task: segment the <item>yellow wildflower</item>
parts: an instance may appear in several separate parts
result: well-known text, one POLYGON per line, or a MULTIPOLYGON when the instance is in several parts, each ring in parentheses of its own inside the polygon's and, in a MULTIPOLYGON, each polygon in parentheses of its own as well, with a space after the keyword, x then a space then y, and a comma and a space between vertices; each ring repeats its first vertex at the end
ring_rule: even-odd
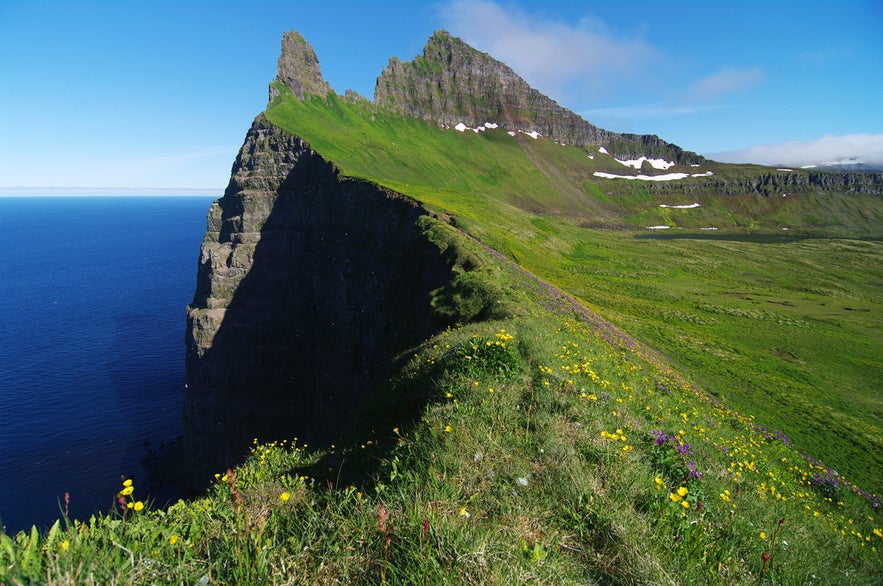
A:
POLYGON ((134 503, 133 508, 136 511, 140 511, 144 508, 144 504, 142 501, 138 501, 134 503))
POLYGON ((767 537, 765 532, 761 531, 759 535, 762 540, 765 540, 766 538, 767 537))
POLYGON ((453 430, 452 429, 451 425, 446 425, 443 430, 444 432, 449 433, 453 430))
POLYGON ((134 487, 130 485, 124 487, 120 493, 120 495, 125 496, 131 495, 134 491, 134 487))
POLYGON ((123 483, 123 486, 126 487, 131 487, 133 483, 134 482, 130 479, 126 479, 123 483))
POLYGON ((688 489, 685 487, 680 487, 677 491, 678 495, 682 497, 685 497, 688 493, 688 489))
POLYGON ((169 543, 172 547, 173 546, 177 543, 178 539, 177 535, 171 535, 169 539, 169 543))
POLYGON ((65 540, 60 543, 60 547, 62 551, 67 552, 69 549, 70 544, 69 540, 65 540))
POLYGON ((285 491, 286 492, 282 492, 280 496, 280 500, 283 502, 287 502, 290 498, 290 496, 291 496, 289 492, 285 491))
POLYGON ((680 503, 683 508, 688 509, 690 508, 690 504, 688 501, 684 500, 680 503))

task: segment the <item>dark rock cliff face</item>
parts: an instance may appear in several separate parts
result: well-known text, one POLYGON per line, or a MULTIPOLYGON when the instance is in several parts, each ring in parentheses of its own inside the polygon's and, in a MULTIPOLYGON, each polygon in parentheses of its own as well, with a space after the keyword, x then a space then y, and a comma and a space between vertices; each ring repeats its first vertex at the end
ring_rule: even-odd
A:
POLYGON ((214 473, 240 461, 253 437, 269 439, 298 438, 314 441, 339 437, 369 391, 389 376, 397 355, 428 337, 439 328, 430 307, 430 293, 450 280, 450 270, 435 247, 422 235, 417 220, 426 212, 410 200, 369 183, 340 178, 335 168, 311 150, 309 144, 257 117, 234 164, 232 178, 223 197, 212 205, 200 257, 195 297, 188 311, 184 447, 192 464, 189 472, 195 488, 214 473))
POLYGON ((568 144, 605 146, 610 153, 622 158, 635 158, 639 156, 662 156, 683 163, 702 163, 702 157, 652 135, 619 134, 598 128, 532 88, 508 66, 475 49, 444 31, 438 31, 430 38, 422 55, 409 62, 402 62, 393 57, 376 82, 375 101, 377 105, 407 116, 428 119, 442 124, 455 125, 460 122, 473 127, 489 122, 497 123, 509 130, 534 131, 554 140, 568 144))

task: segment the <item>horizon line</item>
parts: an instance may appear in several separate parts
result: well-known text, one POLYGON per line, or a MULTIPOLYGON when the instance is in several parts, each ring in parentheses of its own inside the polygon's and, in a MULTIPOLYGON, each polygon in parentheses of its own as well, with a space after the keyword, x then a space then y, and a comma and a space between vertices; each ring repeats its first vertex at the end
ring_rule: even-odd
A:
POLYGON ((83 186, 0 186, 0 197, 55 196, 60 197, 89 195, 98 196, 125 196, 148 195, 200 195, 221 197, 224 192, 225 188, 197 187, 105 187, 83 186))

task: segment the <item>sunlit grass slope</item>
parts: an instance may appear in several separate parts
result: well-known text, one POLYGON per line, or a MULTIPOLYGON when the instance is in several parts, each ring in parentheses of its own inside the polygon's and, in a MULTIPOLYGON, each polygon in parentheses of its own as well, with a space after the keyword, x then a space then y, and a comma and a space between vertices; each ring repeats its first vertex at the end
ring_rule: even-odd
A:
POLYGON ((308 446, 294 438, 260 438, 247 461, 236 470, 220 471, 206 497, 159 510, 143 504, 139 483, 121 484, 118 511, 83 522, 60 522, 49 531, 0 536, 0 576, 2 583, 103 584, 117 583, 250 584, 670 584, 871 584, 883 581, 883 524, 874 499, 815 461, 800 456, 783 435, 760 428, 752 415, 727 408, 670 368, 662 359, 556 290, 441 221, 424 218, 421 228, 474 286, 457 299, 438 297, 439 310, 453 317, 466 316, 492 292, 499 302, 490 319, 447 329, 406 355, 404 368, 378 394, 352 439, 325 446, 308 446))
POLYGON ((665 172, 715 173, 665 184, 667 189, 657 193, 639 182, 595 178, 594 171, 627 174, 627 168, 605 154, 498 130, 460 132, 380 112, 367 102, 350 102, 332 96, 328 100, 279 98, 266 113, 272 121, 308 140, 316 150, 340 166, 343 173, 376 181, 409 195, 440 212, 454 216, 456 224, 541 277, 553 282, 667 355, 729 405, 757 415, 766 427, 784 429, 799 447, 872 491, 883 490, 883 343, 883 244, 880 240, 883 197, 810 193, 765 197, 756 193, 717 196, 710 181, 749 182, 770 168, 713 164, 697 168, 676 166, 665 172), (629 229, 653 225, 683 227, 663 234, 629 229), (848 233, 877 239, 833 239, 848 233), (702 204, 690 209, 659 206, 702 204))

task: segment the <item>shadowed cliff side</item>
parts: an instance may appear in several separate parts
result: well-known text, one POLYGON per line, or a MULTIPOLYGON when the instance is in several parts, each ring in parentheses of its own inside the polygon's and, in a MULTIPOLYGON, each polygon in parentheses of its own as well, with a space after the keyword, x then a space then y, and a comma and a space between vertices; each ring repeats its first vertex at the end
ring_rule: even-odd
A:
POLYGON ((412 201, 368 183, 339 178, 335 168, 312 151, 306 142, 277 128, 260 116, 254 123, 239 154, 225 196, 212 205, 200 258, 196 294, 188 312, 184 447, 193 465, 189 473, 196 488, 215 472, 240 462, 253 438, 319 440, 337 438, 344 434, 365 396, 391 373, 396 356, 436 332, 443 320, 431 309, 431 293, 449 282, 452 271, 436 246, 429 242, 416 221, 427 212, 412 201))

